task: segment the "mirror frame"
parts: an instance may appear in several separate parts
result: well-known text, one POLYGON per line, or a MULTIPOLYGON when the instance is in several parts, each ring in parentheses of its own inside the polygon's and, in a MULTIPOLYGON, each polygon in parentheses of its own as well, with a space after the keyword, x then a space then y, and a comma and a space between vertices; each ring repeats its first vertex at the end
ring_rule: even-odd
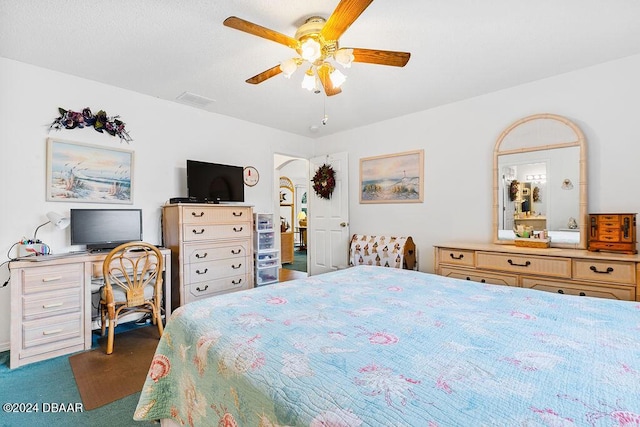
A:
POLYGON ((494 244, 515 244, 513 240, 499 240, 499 177, 498 160, 500 155, 530 152, 576 146, 580 147, 579 162, 579 226, 580 238, 577 244, 565 243, 555 243, 551 241, 551 247, 582 249, 586 249, 587 245, 587 169, 586 162, 587 152, 586 139, 578 126, 567 118, 555 114, 543 113, 525 117, 513 123, 501 133, 495 144, 494 151, 493 180, 493 200, 494 210, 493 226, 494 244), (540 144, 528 145, 521 148, 501 150, 501 144, 509 135, 513 131, 523 124, 529 124, 536 120, 554 120, 569 128, 575 136, 575 140, 558 143, 551 143, 540 140, 540 144))

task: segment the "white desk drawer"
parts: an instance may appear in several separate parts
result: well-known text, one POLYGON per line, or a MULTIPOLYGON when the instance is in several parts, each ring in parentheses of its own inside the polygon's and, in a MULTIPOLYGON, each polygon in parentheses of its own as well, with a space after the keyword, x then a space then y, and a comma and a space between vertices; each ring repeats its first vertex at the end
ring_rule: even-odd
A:
POLYGON ((62 349, 69 344, 64 341, 71 340, 77 341, 82 344, 83 338, 81 333, 82 329, 82 313, 74 313, 55 317, 36 320, 23 323, 23 348, 27 349, 43 345, 54 343, 62 349))
POLYGON ((84 263, 75 263, 56 266, 49 266, 37 268, 22 269, 22 290, 23 294, 30 294, 76 287, 81 288, 84 278, 84 263))
POLYGON ((67 313, 80 313, 82 305, 82 290, 79 286, 75 288, 66 290, 59 292, 45 292, 38 294, 27 295, 23 296, 23 320, 29 320, 54 316, 67 313))
POLYGON ((251 259, 246 257, 239 257, 230 259, 216 260, 207 262, 185 265, 185 284, 197 283, 221 278, 247 274, 251 259))

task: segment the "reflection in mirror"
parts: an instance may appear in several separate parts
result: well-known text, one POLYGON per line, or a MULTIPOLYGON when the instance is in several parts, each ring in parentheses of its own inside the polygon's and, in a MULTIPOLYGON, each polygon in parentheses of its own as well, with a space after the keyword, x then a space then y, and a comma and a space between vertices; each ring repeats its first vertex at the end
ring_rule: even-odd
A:
POLYGON ((528 117, 517 122, 505 130, 496 143, 494 162, 494 201, 495 211, 494 226, 496 243, 512 243, 516 236, 514 230, 531 227, 536 233, 544 230, 551 237, 551 246, 581 248, 586 248, 586 178, 585 143, 581 131, 571 122, 560 116, 545 114, 528 117))

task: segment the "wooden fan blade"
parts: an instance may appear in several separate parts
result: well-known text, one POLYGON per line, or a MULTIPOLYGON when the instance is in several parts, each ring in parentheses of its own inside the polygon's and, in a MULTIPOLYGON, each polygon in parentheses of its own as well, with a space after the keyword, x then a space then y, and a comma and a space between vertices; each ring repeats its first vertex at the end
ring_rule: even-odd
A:
POLYGON ((232 28, 254 35, 279 43, 296 50, 299 46, 298 40, 270 29, 269 29, 234 16, 230 16, 222 23, 226 26, 232 28))
POLYGON ((327 96, 332 96, 341 93, 341 88, 335 88, 329 76, 330 68, 323 65, 317 68, 317 73, 320 80, 327 96))
POLYGON ((406 65, 410 58, 411 53, 405 52, 389 51, 369 49, 353 48, 354 62, 368 63, 375 64, 392 66, 403 67, 406 65))
POLYGON ((258 84, 264 81, 281 73, 280 64, 273 67, 254 76, 246 80, 247 83, 254 84, 258 84))
POLYGON ((321 31, 321 35, 327 40, 338 40, 340 37, 361 14, 372 2, 374 0, 341 0, 340 2, 327 21, 321 31))

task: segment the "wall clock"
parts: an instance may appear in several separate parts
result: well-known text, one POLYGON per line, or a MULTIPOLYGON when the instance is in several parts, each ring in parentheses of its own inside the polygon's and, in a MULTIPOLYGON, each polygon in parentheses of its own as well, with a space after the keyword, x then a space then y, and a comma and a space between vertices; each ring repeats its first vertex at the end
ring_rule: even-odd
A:
POLYGON ((256 185, 258 183, 259 179, 259 174, 256 168, 252 166, 245 166, 243 172, 244 181, 245 185, 246 185, 251 187, 256 185))

